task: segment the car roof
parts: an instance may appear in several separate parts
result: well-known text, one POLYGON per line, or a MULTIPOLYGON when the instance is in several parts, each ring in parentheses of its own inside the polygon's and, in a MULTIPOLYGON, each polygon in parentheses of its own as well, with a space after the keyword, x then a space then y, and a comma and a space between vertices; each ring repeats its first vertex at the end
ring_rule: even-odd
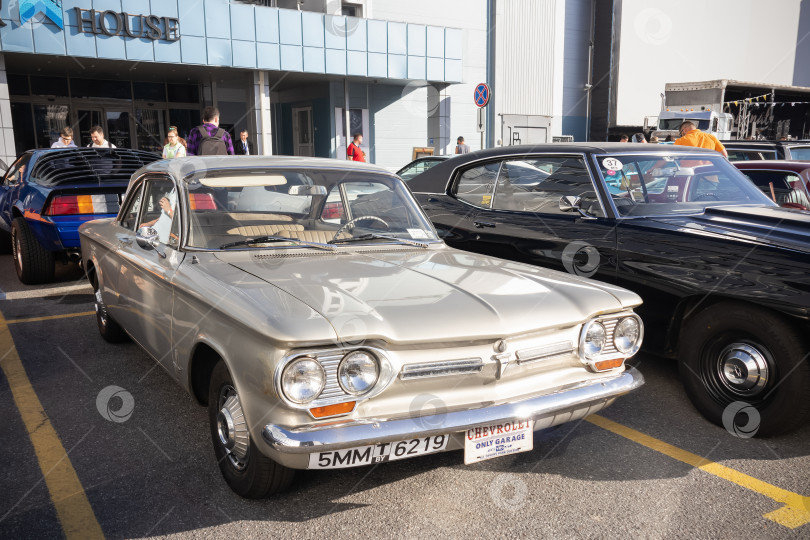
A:
POLYGON ((793 140, 787 141, 765 140, 721 140, 722 144, 727 147, 769 147, 774 148, 780 146, 803 146, 810 145, 810 140, 793 140))
POLYGON ((784 170, 788 170, 796 172, 800 172, 810 168, 810 161, 788 160, 750 160, 744 161, 731 162, 740 169, 761 170, 773 170, 777 169, 784 170))
POLYGON ((185 178, 192 174, 218 170, 277 169, 308 169, 341 170, 349 172, 360 171, 370 173, 377 173, 392 176, 393 174, 385 169, 371 164, 338 159, 290 156, 191 156, 157 161, 143 168, 139 173, 157 172, 168 173, 177 178, 185 178))
POLYGON ((533 145, 521 145, 497 147, 454 156, 452 160, 447 160, 434 166, 409 180, 407 185, 415 192, 430 192, 437 188, 436 183, 449 180, 454 168, 473 162, 481 160, 528 156, 535 154, 601 154, 605 153, 618 154, 637 154, 641 153, 658 154, 708 154, 719 156, 714 150, 685 146, 633 143, 605 142, 583 142, 581 143, 552 143, 533 145))

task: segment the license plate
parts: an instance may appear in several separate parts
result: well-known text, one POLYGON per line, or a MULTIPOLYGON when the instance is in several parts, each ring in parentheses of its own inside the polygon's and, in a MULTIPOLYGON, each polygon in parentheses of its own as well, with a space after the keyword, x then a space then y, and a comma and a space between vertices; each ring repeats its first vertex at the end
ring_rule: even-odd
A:
POLYGON ((443 451, 447 446, 449 439, 449 435, 432 436, 365 446, 339 450, 315 453, 310 455, 309 462, 309 469, 320 469, 343 468, 367 465, 403 459, 443 451))
POLYGON ((533 450, 533 419, 524 421, 508 422, 481 427, 468 430, 465 435, 465 465, 510 454, 533 450))

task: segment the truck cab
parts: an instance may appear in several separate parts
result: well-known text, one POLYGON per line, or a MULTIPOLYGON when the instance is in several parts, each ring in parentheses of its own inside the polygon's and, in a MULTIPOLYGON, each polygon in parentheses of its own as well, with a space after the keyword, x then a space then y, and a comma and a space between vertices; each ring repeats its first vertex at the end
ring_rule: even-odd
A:
POLYGON ((657 136, 661 141, 670 135, 673 140, 679 138, 679 127, 685 121, 691 121, 702 131, 713 135, 720 139, 726 139, 731 138, 731 132, 733 116, 728 113, 724 113, 711 110, 700 110, 700 106, 693 108, 683 108, 678 111, 667 109, 661 111, 658 118, 657 128, 652 132, 651 136, 657 136))

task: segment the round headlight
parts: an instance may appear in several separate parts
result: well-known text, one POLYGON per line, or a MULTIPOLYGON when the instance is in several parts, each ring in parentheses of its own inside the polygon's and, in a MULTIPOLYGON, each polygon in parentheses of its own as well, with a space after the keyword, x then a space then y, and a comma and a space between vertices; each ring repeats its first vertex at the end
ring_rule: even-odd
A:
POLYGON ((301 404, 309 402, 316 398, 324 388, 326 376, 323 368, 318 362, 310 358, 302 358, 292 362, 286 366, 282 374, 281 381, 282 389, 286 397, 294 403, 301 404))
POLYGON ((605 345, 606 331, 603 325, 598 322, 590 324, 582 340, 581 348, 583 356, 590 361, 601 353, 605 345))
POLYGON ((362 351, 355 351, 346 355, 341 361, 338 367, 338 380, 341 388, 346 392, 350 394, 359 395, 365 393, 376 383, 379 376, 379 364, 376 358, 368 352, 362 351))
POLYGON ((635 317, 626 317, 619 322, 616 327, 614 333, 614 344, 617 350, 623 354, 628 355, 636 354, 640 346, 642 334, 642 330, 640 320, 635 317))

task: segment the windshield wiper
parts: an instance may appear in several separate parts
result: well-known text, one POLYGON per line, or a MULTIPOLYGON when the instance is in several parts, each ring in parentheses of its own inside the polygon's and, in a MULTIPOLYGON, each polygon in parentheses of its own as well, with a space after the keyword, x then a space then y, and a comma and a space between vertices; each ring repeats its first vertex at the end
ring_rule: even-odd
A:
POLYGON ((274 235, 266 235, 262 236, 223 244, 218 249, 225 249, 231 247, 263 243, 286 242, 291 242, 297 245, 300 245, 334 251, 335 247, 324 244, 304 241, 298 239, 285 237, 274 235))
POLYGON ((348 243, 371 240, 382 239, 398 242, 423 248, 427 248, 428 244, 424 242, 419 242, 412 240, 374 233, 370 233, 355 237, 333 239, 327 242, 329 244, 348 243))

